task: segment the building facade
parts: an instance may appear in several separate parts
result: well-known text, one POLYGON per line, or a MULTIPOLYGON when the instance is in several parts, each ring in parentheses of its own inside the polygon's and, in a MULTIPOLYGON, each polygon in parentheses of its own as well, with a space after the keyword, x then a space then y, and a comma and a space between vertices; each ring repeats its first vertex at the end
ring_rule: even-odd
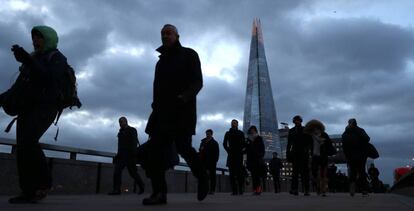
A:
POLYGON ((257 127, 260 134, 264 138, 266 153, 265 158, 271 158, 272 151, 282 154, 278 129, 278 125, 269 74, 264 48, 263 37, 260 20, 256 18, 253 23, 252 36, 250 48, 250 53, 249 62, 247 83, 244 113, 243 131, 247 133, 248 128, 253 125, 257 127))

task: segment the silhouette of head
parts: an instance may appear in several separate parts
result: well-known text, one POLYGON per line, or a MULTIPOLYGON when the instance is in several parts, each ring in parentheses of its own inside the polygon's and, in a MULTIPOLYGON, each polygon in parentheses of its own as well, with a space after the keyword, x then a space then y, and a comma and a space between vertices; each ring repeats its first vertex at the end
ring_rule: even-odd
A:
POLYGON ((179 40, 179 36, 177 28, 173 25, 169 24, 165 24, 162 29, 161 31, 161 35, 162 43, 164 47, 169 48, 173 47, 178 41, 179 40))
POLYGON ((206 132, 206 137, 209 138, 211 138, 213 134, 213 133, 212 129, 210 129, 206 130, 205 134, 206 132))
POLYGON ((48 26, 42 25, 38 25, 40 26, 34 26, 31 31, 33 47, 34 47, 35 52, 41 52, 43 53, 57 48, 58 41, 59 39, 56 31, 52 28, 48 26))
POLYGON ((119 124, 121 128, 126 128, 128 126, 128 122, 126 117, 120 117, 119 120, 119 124))
POLYGON ((300 126, 302 124, 303 120, 301 116, 297 115, 293 117, 292 121, 295 125, 296 126, 300 126))
POLYGON ((237 129, 238 127, 238 121, 235 119, 234 118, 231 122, 231 126, 233 129, 237 129))
POLYGON ((250 127, 247 132, 248 135, 256 135, 258 132, 257 127, 253 125, 251 126, 250 127))
POLYGON ((273 154, 272 152, 273 158, 277 158, 278 154, 277 152, 273 152, 273 154))
POLYGON ((352 118, 348 120, 348 125, 351 127, 356 127, 357 126, 357 122, 355 118, 352 118))

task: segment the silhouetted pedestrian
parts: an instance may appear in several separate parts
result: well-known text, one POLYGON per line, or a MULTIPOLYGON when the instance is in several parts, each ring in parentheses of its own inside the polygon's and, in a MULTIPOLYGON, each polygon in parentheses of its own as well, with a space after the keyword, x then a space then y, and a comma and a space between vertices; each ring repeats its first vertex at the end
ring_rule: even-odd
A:
POLYGON ((329 191, 334 193, 338 191, 339 186, 338 184, 339 182, 337 176, 337 166, 336 168, 335 163, 331 163, 328 167, 327 171, 328 183, 329 191))
POLYGON ((108 193, 110 195, 117 195, 121 194, 122 172, 125 167, 127 167, 129 173, 139 188, 139 194, 142 194, 144 191, 144 184, 140 176, 137 171, 136 161, 137 155, 137 145, 139 145, 138 135, 136 129, 128 125, 128 121, 126 117, 121 117, 119 120, 120 129, 118 133, 118 151, 114 161, 113 189, 112 192, 108 193))
POLYGON ((56 32, 53 28, 46 26, 34 26, 31 31, 32 40, 34 48, 34 52, 30 54, 24 49, 18 45, 14 45, 12 49, 17 62, 21 63, 19 76, 14 85, 6 92, 0 96, 0 104, 9 115, 17 115, 16 140, 17 144, 16 154, 17 166, 20 187, 22 191, 20 195, 9 199, 9 203, 34 203, 46 197, 52 186, 52 176, 44 154, 38 141, 54 121, 60 108, 61 102, 61 94, 60 84, 67 82, 62 80, 67 63, 66 58, 57 48, 58 40, 58 36, 56 32))
POLYGON ((149 154, 152 164, 146 169, 147 175, 151 178, 153 193, 150 197, 143 200, 143 205, 148 205, 163 204, 167 203, 166 195, 167 191, 165 176, 168 160, 172 159, 168 151, 173 151, 172 144, 176 146, 177 151, 187 163, 193 174, 198 180, 198 191, 197 198, 201 201, 208 195, 208 181, 207 174, 196 151, 192 146, 192 137, 195 133, 196 123, 196 97, 203 85, 200 61, 198 55, 194 50, 182 46, 179 41, 179 36, 177 28, 167 23, 161 30, 162 46, 156 50, 161 53, 155 69, 155 75, 153 87, 153 95, 152 112, 147 123, 146 132, 150 137, 148 142, 152 142, 149 147, 151 151, 149 154))
POLYGON ((206 138, 202 139, 200 145, 199 152, 201 161, 207 170, 209 176, 210 188, 209 194, 214 194, 216 185, 216 169, 217 163, 219 159, 219 146, 217 142, 214 138, 213 136, 213 132, 210 128, 206 132, 206 138))
POLYGON ((343 134, 342 133, 343 150, 347 160, 348 166, 350 170, 349 181, 350 179, 350 195, 354 196, 356 188, 356 182, 363 195, 366 196, 368 195, 368 184, 365 166, 366 166, 367 156, 366 147, 370 139, 365 130, 357 126, 357 122, 356 119, 349 119, 348 124, 343 134))
POLYGON ((299 173, 301 176, 301 180, 304 191, 304 196, 309 196, 309 158, 312 145, 312 138, 308 135, 303 132, 304 128, 302 125, 302 118, 298 115, 293 118, 293 122, 296 126, 289 130, 287 147, 286 154, 288 161, 292 163, 292 177, 290 194, 298 195, 298 179, 299 173))
POLYGON ((279 193, 281 191, 280 176, 280 172, 283 167, 283 164, 280 158, 278 158, 278 156, 277 152, 273 152, 272 155, 273 156, 269 164, 269 171, 273 178, 274 187, 274 191, 275 193, 279 193))
POLYGON ((375 193, 379 193, 384 192, 384 187, 383 183, 379 178, 380 173, 378 169, 378 168, 375 167, 374 163, 372 163, 371 162, 370 167, 368 170, 368 174, 370 181, 370 185, 371 191, 375 193))
POLYGON ((232 195, 236 195, 238 194, 242 195, 244 191, 244 176, 243 155, 245 152, 245 146, 246 148, 244 133, 238 129, 238 121, 234 119, 231 122, 231 128, 225 134, 223 142, 223 146, 227 153, 228 153, 226 165, 228 166, 229 170, 230 183, 232 190, 232 195))
POLYGON ((328 181, 327 177, 328 157, 329 156, 333 155, 332 148, 333 150, 332 142, 328 135, 325 131, 325 127, 321 121, 317 120, 311 120, 305 125, 304 132, 312 137, 313 143, 311 150, 312 158, 312 175, 316 182, 317 194, 326 197, 326 190, 328 181))
POLYGON ((265 163, 264 161, 265 149, 264 143, 262 137, 258 133, 256 126, 251 126, 248 130, 247 134, 246 145, 246 153, 247 157, 246 164, 249 171, 251 172, 252 180, 253 191, 255 195, 260 195, 262 191, 261 183, 267 173, 265 163))

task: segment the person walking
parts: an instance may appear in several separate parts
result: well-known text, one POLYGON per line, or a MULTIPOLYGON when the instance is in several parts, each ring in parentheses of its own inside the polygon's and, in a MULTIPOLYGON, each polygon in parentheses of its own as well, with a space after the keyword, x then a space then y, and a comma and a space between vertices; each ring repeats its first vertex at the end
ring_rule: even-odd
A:
POLYGON ((63 75, 68 64, 65 56, 57 49, 58 43, 58 34, 54 29, 48 26, 34 26, 31 31, 32 43, 34 48, 33 52, 29 54, 24 48, 17 45, 13 45, 12 50, 16 61, 21 64, 19 69, 20 73, 14 85, 8 90, 0 95, 0 106, 10 115, 17 115, 16 140, 16 153, 17 169, 21 193, 17 196, 9 199, 9 203, 15 204, 30 203, 35 203, 45 198, 52 187, 52 176, 45 156, 39 143, 39 140, 54 121, 58 113, 62 102, 60 85, 65 83, 63 75))
POLYGON ((327 188, 328 184, 327 174, 328 162, 328 157, 334 154, 333 150, 332 142, 328 135, 325 131, 325 127, 321 121, 313 119, 315 120, 311 120, 305 125, 304 132, 312 137, 313 144, 311 149, 312 159, 312 176, 316 182, 317 194, 326 197, 327 188))
POLYGON ((280 175, 281 169, 283 168, 283 164, 280 158, 278 158, 278 154, 277 152, 273 152, 271 161, 269 163, 269 169, 271 176, 272 174, 274 187, 274 192, 277 193, 281 192, 280 175))
POLYGON ((258 133, 256 126, 250 126, 247 133, 246 145, 246 149, 247 161, 246 159, 247 168, 251 173, 252 178, 253 194, 255 195, 259 195, 262 193, 262 189, 261 182, 264 178, 266 173, 267 173, 265 163, 264 161, 265 149, 264 143, 262 137, 258 133))
POLYGON ((113 190, 107 194, 112 195, 121 195, 122 171, 126 166, 130 175, 138 186, 139 190, 138 194, 142 194, 144 191, 144 183, 137 171, 136 161, 137 155, 137 145, 139 145, 138 135, 136 129, 128 125, 128 121, 126 117, 120 117, 119 122, 120 128, 118 134, 118 150, 117 154, 115 158, 114 166, 113 185, 113 190))
POLYGON ((350 195, 354 197, 357 184, 361 191, 363 196, 368 196, 368 183, 367 179, 366 168, 367 156, 366 147, 370 140, 370 138, 367 134, 363 128, 358 127, 357 120, 353 118, 348 120, 348 125, 342 135, 343 149, 347 162, 349 170, 350 191, 350 195))
POLYGON ((196 113, 196 97, 203 85, 200 60, 196 51, 182 46, 179 40, 179 34, 177 29, 174 25, 166 24, 161 30, 161 34, 162 46, 156 50, 161 54, 155 68, 155 76, 153 86, 153 94, 152 111, 147 124, 145 132, 149 135, 148 146, 151 164, 147 165, 146 173, 151 180, 153 192, 150 197, 143 199, 143 205, 158 205, 167 203, 167 186, 165 177, 165 173, 169 166, 167 165, 172 158, 173 144, 176 150, 186 162, 190 168, 193 174, 198 179, 197 198, 200 201, 205 199, 208 193, 208 182, 207 173, 202 164, 197 152, 192 146, 192 136, 195 135, 197 118, 196 113))
POLYGON ((200 144, 199 151, 201 161, 207 170, 207 172, 209 176, 209 184, 210 182, 209 190, 209 194, 214 194, 216 185, 216 169, 217 163, 219 159, 219 146, 216 140, 214 139, 213 134, 213 130, 209 129, 207 130, 206 131, 206 138, 202 139, 200 144))
POLYGON ((223 142, 223 146, 226 151, 228 155, 226 165, 229 169, 229 173, 230 183, 232 191, 232 195, 242 195, 244 191, 244 187, 245 175, 244 171, 245 169, 243 163, 243 156, 246 147, 244 133, 238 129, 238 121, 234 119, 231 122, 231 128, 225 134, 223 142))
POLYGON ((304 128, 302 125, 303 120, 301 116, 297 115, 292 120, 295 125, 293 128, 289 129, 288 140, 286 155, 288 161, 292 163, 292 174, 291 187, 290 194, 294 195, 298 195, 298 181, 299 173, 301 176, 301 180, 304 191, 304 196, 309 196, 309 158, 313 140, 310 136, 304 133, 304 128))

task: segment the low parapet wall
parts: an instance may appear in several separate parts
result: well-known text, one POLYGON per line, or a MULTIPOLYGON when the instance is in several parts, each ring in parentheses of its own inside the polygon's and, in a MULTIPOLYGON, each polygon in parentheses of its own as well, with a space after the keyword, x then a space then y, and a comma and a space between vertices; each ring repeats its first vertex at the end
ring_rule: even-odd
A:
POLYGON ((402 177, 399 181, 394 184, 390 191, 393 193, 414 197, 414 167, 413 169, 402 177))
MULTIPOLYGON (((53 179, 53 194, 84 194, 105 193, 112 190, 113 178, 113 165, 108 163, 104 163, 85 161, 55 158, 48 158, 49 163, 52 171, 53 179)), ((0 195, 13 195, 19 193, 19 189, 16 164, 15 156, 12 154, 0 153, 0 181, 0 195)), ((168 191, 181 193, 188 192, 196 192, 196 180, 190 172, 182 170, 169 170, 167 174, 168 191)), ((125 168, 122 180, 122 190, 125 192, 134 192, 135 187, 134 182, 125 168)), ((217 185, 216 190, 219 192, 229 192, 230 189, 227 175, 217 175, 217 185)), ((137 168, 146 185, 146 192, 151 192, 151 187, 150 182, 146 177, 144 172, 141 168, 137 168)))

